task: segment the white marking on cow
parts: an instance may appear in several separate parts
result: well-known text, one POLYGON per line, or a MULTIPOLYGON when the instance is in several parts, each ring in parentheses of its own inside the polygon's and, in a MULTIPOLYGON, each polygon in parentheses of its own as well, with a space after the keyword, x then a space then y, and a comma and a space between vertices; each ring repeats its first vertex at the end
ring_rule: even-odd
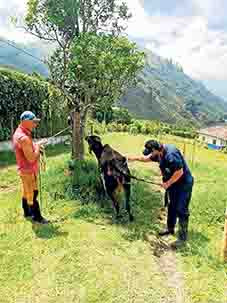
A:
POLYGON ((107 192, 106 187, 104 176, 104 173, 101 173, 101 177, 104 189, 105 189, 105 192, 107 192))

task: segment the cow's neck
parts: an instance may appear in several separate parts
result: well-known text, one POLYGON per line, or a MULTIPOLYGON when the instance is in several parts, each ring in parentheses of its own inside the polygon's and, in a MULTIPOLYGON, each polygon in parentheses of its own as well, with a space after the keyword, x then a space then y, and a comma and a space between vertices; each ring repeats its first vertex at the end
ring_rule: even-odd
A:
POLYGON ((103 145, 100 144, 99 148, 94 149, 93 151, 98 161, 100 160, 102 152, 103 152, 103 145))

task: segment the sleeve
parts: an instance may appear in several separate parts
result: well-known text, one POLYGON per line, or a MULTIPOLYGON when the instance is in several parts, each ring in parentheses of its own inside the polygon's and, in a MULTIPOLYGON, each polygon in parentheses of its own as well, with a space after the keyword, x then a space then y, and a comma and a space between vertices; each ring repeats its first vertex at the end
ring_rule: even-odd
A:
POLYGON ((32 162, 36 161, 39 157, 39 153, 38 155, 36 150, 34 153, 33 148, 32 142, 29 138, 25 137, 22 137, 20 141, 21 147, 27 160, 31 162, 32 162))
POLYGON ((172 173, 172 174, 179 170, 183 168, 183 162, 181 158, 176 154, 172 154, 168 155, 168 156, 166 160, 167 160, 167 165, 170 170, 172 173))

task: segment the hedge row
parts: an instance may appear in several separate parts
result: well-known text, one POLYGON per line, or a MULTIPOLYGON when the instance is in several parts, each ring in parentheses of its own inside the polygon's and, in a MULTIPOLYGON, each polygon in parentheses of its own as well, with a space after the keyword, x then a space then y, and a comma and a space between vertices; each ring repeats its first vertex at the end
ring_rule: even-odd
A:
POLYGON ((91 121, 89 121, 88 126, 88 131, 89 133, 91 129, 91 125, 93 125, 93 129, 94 133, 101 135, 107 132, 127 132, 135 135, 139 134, 150 135, 168 134, 185 138, 193 139, 197 136, 195 130, 185 128, 179 129, 176 128, 176 126, 168 126, 168 127, 163 123, 153 121, 149 122, 139 121, 140 120, 135 120, 130 124, 112 123, 110 123, 105 126, 104 125, 97 122, 91 121))
POLYGON ((67 122, 67 114, 63 114, 66 112, 62 110, 64 106, 64 101, 59 91, 54 88, 50 83, 37 77, 34 77, 23 74, 16 71, 5 69, 0 69, 0 141, 10 139, 12 131, 17 127, 21 113, 26 110, 34 111, 36 114, 42 118, 42 122, 36 133, 36 137, 49 136, 66 126, 67 122))

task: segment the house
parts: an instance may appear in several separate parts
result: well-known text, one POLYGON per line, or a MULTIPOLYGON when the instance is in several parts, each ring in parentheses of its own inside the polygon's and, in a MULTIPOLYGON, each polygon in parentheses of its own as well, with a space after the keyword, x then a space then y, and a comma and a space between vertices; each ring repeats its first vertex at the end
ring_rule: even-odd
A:
POLYGON ((207 144, 208 148, 214 149, 218 150, 221 149, 227 145, 227 126, 226 124, 224 125, 215 126, 199 130, 198 132, 199 136, 199 140, 204 143, 207 144))

